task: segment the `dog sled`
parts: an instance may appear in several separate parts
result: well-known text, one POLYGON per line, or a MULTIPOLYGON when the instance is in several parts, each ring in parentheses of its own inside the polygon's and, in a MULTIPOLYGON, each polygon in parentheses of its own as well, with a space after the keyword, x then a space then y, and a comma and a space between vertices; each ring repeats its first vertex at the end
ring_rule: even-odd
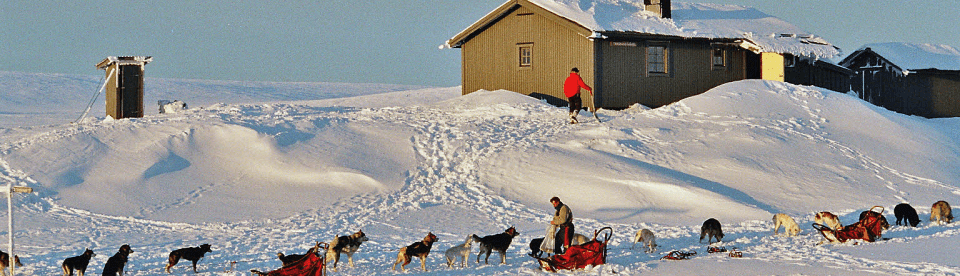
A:
POLYGON ((883 229, 883 223, 886 219, 882 217, 883 207, 879 206, 874 206, 868 211, 860 221, 850 225, 844 226, 837 230, 831 228, 825 225, 814 223, 812 226, 828 241, 832 243, 843 243, 849 240, 863 240, 869 242, 874 242, 880 237, 883 229))
POLYGON ((268 272, 262 272, 255 270, 251 270, 253 275, 264 276, 325 276, 325 254, 328 248, 328 243, 318 242, 315 246, 308 251, 303 258, 283 266, 279 269, 268 272))
POLYGON ((554 255, 544 258, 534 257, 539 263, 542 270, 552 272, 562 269, 568 270, 581 269, 591 265, 600 265, 605 263, 607 252, 607 245, 612 235, 612 228, 608 227, 604 227, 595 231, 593 239, 583 244, 577 245, 571 245, 562 255, 554 255), (598 241, 598 237, 603 238, 598 241))

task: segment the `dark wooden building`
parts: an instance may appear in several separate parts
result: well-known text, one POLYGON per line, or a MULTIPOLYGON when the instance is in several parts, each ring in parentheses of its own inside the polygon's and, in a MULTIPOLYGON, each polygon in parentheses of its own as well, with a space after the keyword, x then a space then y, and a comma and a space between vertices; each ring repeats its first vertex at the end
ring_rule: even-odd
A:
POLYGON ((839 54, 838 49, 815 36, 806 33, 793 25, 750 8, 709 4, 672 3, 668 0, 622 0, 618 2, 581 0, 578 6, 553 0, 513 0, 505 3, 446 42, 449 47, 462 49, 462 94, 481 90, 505 89, 550 100, 554 103, 566 104, 562 89, 563 81, 573 67, 579 68, 584 81, 595 89, 595 98, 591 99, 589 93, 581 93, 584 105, 615 109, 624 108, 637 103, 651 107, 659 107, 706 91, 723 83, 746 79, 764 79, 819 86, 844 92, 849 90, 850 70, 819 60, 839 54))
POLYGON ((105 81, 106 115, 115 119, 143 117, 144 113, 143 95, 144 65, 152 61, 152 57, 146 56, 122 56, 120 57, 112 56, 106 58, 95 66, 97 69, 106 71, 105 81))
POLYGON ((866 45, 851 54, 841 61, 840 65, 853 70, 856 74, 851 83, 852 89, 864 100, 874 104, 903 114, 923 116, 929 118, 960 116, 960 50, 947 45, 904 43, 880 43, 866 45))

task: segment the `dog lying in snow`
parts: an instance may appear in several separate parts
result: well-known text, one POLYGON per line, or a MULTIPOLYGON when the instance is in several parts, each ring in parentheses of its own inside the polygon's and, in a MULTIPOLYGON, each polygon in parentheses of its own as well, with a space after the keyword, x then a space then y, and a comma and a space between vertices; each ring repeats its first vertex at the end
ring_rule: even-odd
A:
POLYGON ((829 212, 819 212, 815 214, 814 219, 815 223, 827 226, 834 230, 838 230, 843 227, 837 216, 829 212))
POLYGON ((363 241, 368 241, 368 239, 361 229, 357 232, 348 236, 337 236, 330 242, 325 261, 333 260, 333 269, 335 272, 340 258, 340 255, 344 253, 348 255, 348 262, 351 267, 354 267, 353 254, 357 252, 363 241))
POLYGON ((480 250, 477 256, 477 260, 478 264, 481 255, 486 254, 485 263, 488 263, 489 256, 494 251, 499 252, 501 256, 501 263, 505 265, 506 251, 515 236, 520 234, 512 226, 502 233, 483 237, 478 240, 480 250))
POLYGON ((799 227, 793 218, 788 215, 782 213, 778 213, 773 216, 772 220, 774 224, 774 235, 777 235, 780 227, 783 226, 784 229, 787 236, 794 236, 798 235, 800 231, 799 227))
POLYGON ((401 264, 401 270, 405 272, 405 266, 410 263, 413 257, 419 258, 421 262, 421 266, 424 271, 427 271, 425 264, 425 260, 429 253, 433 245, 438 239, 432 232, 428 232, 427 236, 422 241, 416 242, 406 247, 400 248, 396 261, 392 267, 395 272, 397 264, 401 264))
POLYGON ((711 239, 716 238, 717 242, 720 242, 724 235, 722 232, 722 230, 720 222, 714 218, 710 218, 704 222, 701 228, 700 242, 702 243, 702 239, 706 236, 708 237, 708 243, 711 243, 711 239))
POLYGON ((953 218, 952 214, 952 210, 950 206, 947 202, 943 201, 938 201, 932 205, 931 212, 930 222, 937 222, 938 224, 947 223, 951 223, 953 218))
POLYGON ((472 247, 472 243, 479 240, 480 238, 474 234, 467 236, 467 237, 464 243, 456 245, 450 248, 445 251, 445 256, 447 261, 448 267, 452 267, 458 257, 461 258, 461 267, 466 267, 467 265, 466 259, 469 258, 471 251, 472 247))
POLYGON ((637 243, 641 243, 648 248, 644 251, 650 253, 655 252, 657 245, 655 239, 656 239, 654 234, 651 230, 647 229, 642 229, 637 232, 633 240, 633 244, 630 249, 633 249, 637 243))

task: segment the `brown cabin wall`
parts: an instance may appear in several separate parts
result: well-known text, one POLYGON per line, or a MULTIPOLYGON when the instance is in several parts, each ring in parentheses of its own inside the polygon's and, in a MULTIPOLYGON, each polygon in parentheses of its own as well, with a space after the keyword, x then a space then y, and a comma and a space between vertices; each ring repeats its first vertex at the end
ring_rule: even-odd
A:
POLYGON ((745 50, 733 47, 725 47, 726 66, 714 68, 712 59, 713 47, 708 41, 675 40, 671 41, 659 40, 633 40, 626 44, 621 41, 601 41, 599 46, 602 58, 601 64, 602 88, 600 99, 603 108, 625 108, 635 103, 650 107, 663 106, 706 91, 721 84, 746 78, 745 62, 747 58, 745 50), (646 66, 646 47, 653 44, 668 46, 668 71, 667 75, 648 74, 646 66))
MULTIPOLYGON (((463 95, 482 89, 487 90, 504 89, 538 97, 551 97, 555 100, 567 100, 563 94, 563 82, 573 67, 579 67, 583 80, 587 85, 594 86, 593 42, 580 33, 536 11, 523 7, 519 7, 466 42, 461 46, 462 56, 462 65, 463 95), (519 44, 532 43, 533 51, 532 67, 519 67, 519 44)), ((590 106, 589 93, 583 93, 585 106, 590 106)))

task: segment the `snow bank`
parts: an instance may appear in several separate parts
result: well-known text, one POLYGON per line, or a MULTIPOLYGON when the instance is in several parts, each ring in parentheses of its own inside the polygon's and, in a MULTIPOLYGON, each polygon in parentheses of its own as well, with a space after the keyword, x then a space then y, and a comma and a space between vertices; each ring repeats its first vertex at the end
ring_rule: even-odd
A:
MULTIPOLYGON (((441 237, 427 261, 428 273, 408 265, 412 275, 540 275, 534 260, 525 256, 528 241, 541 236, 552 209, 547 199, 557 195, 573 209, 577 232, 587 234, 606 225, 615 228, 606 264, 574 274, 758 274, 815 273, 840 275, 885 274, 958 274, 960 269, 953 259, 935 257, 955 242, 960 224, 894 227, 883 235, 890 239, 867 245, 815 245, 822 238, 809 228, 812 211, 832 211, 849 225, 860 211, 875 205, 886 206, 888 220, 893 205, 907 200, 926 218, 932 201, 960 199, 960 120, 904 116, 868 104, 850 96, 817 88, 767 81, 733 82, 659 109, 634 108, 623 111, 600 111, 601 124, 584 116, 581 124, 567 125, 564 109, 509 91, 482 91, 459 97, 459 88, 424 89, 373 95, 361 89, 345 92, 358 97, 202 105, 179 113, 118 120, 95 118, 82 123, 0 129, 0 180, 34 187, 38 193, 17 196, 17 254, 28 262, 17 271, 32 275, 56 275, 61 261, 91 246, 97 253, 92 266, 98 269, 121 243, 135 246, 127 271, 133 275, 159 275, 170 250, 209 242, 215 249, 199 264, 200 275, 245 275, 249 269, 269 270, 281 266, 274 253, 303 253, 311 244, 362 229, 370 238, 355 257, 357 266, 336 272, 345 275, 388 275, 397 248, 421 239, 429 231, 441 237), (439 253, 471 234, 496 234, 514 225, 520 233, 507 253, 507 264, 446 268, 439 253), (709 253, 697 241, 700 223, 710 216, 721 220, 726 236, 721 246, 743 250, 743 260, 709 253), (780 211, 795 217, 803 231, 799 237, 771 237, 769 217, 780 211), (630 249, 632 233, 644 227, 655 231, 660 250, 652 254, 630 249), (701 253, 687 262, 658 261, 668 250, 695 250, 701 253)), ((260 83, 263 91, 288 91, 260 83)), ((186 94, 166 98, 191 98, 186 94)))

